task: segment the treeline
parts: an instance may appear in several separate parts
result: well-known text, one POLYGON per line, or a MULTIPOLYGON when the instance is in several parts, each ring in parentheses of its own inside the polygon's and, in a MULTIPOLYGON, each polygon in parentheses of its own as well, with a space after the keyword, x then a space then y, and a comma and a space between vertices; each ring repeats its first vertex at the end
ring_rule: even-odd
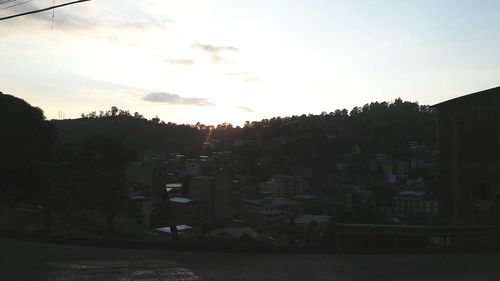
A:
MULTIPOLYGON (((392 102, 373 102, 360 107, 356 107, 349 111, 345 109, 317 115, 312 114, 282 118, 278 117, 255 122, 247 122, 240 132, 234 136, 238 139, 252 140, 234 152, 235 157, 243 162, 247 170, 252 170, 263 178, 275 173, 290 173, 295 166, 302 166, 312 169, 313 177, 321 177, 324 173, 338 173, 336 163, 343 160, 345 153, 352 153, 354 149, 362 153, 363 157, 374 157, 376 153, 386 154, 396 159, 406 160, 410 155, 408 145, 410 141, 425 145, 430 149, 435 149, 436 139, 434 109, 428 106, 422 106, 415 102, 404 101, 397 99, 392 102)), ((364 160, 360 159, 360 165, 349 173, 355 175, 363 176, 368 173, 362 164, 364 160)))
POLYGON ((110 110, 105 111, 101 110, 97 111, 91 111, 91 112, 87 114, 83 113, 81 115, 82 118, 98 118, 116 116, 133 116, 136 118, 142 118, 144 117, 140 113, 136 112, 132 115, 128 110, 122 110, 115 106, 112 106, 110 110))
POLYGON ((134 150, 140 153, 165 154, 173 152, 191 155, 196 155, 199 151, 203 143, 205 134, 205 130, 199 130, 193 126, 189 125, 181 125, 170 122, 166 123, 157 118, 149 120, 142 117, 137 117, 118 114, 114 115, 91 118, 85 117, 85 118, 62 120, 53 120, 52 122, 58 131, 57 142, 61 144, 80 143, 84 140, 93 136, 102 136, 120 142, 126 147, 134 150))
POLYGON ((166 123, 157 117, 147 120, 139 113, 130 114, 125 110, 114 107, 102 114, 83 114, 84 118, 54 121, 59 133, 58 139, 63 142, 78 142, 93 135, 103 135, 121 142, 126 146, 141 152, 146 151, 162 154, 173 152, 183 153, 193 158, 202 152, 201 147, 205 147, 203 154, 216 150, 233 150, 233 159, 242 162, 242 170, 234 171, 266 178, 275 173, 290 173, 288 165, 294 162, 298 165, 312 168, 314 173, 319 176, 328 171, 334 171, 336 162, 341 159, 342 155, 356 147, 366 154, 385 153, 399 160, 409 157, 408 142, 412 141, 425 145, 431 149, 435 149, 435 128, 434 109, 426 105, 420 105, 415 102, 404 101, 399 98, 391 102, 372 102, 360 107, 355 107, 351 110, 340 109, 315 115, 311 114, 287 117, 279 117, 246 123, 241 127, 226 123, 215 126, 205 125, 199 122, 191 125, 185 124, 166 123), (203 145, 208 141, 215 141, 212 146, 203 145), (237 141, 246 145, 234 146, 237 141))
POLYGON ((78 143, 66 144, 56 143, 57 131, 52 122, 47 121, 41 109, 32 106, 23 100, 0 92, 0 132, 2 136, 0 140, 0 152, 2 156, 0 163, 0 207, 25 207, 42 210, 44 220, 44 230, 50 232, 52 228, 52 223, 55 213, 69 215, 84 211, 97 211, 106 217, 107 225, 106 234, 113 235, 116 215, 125 212, 133 215, 133 209, 122 190, 124 177, 123 168, 131 162, 139 159, 135 151, 125 147, 118 141, 100 136, 92 136, 78 143))
POLYGON ((221 123, 216 126, 212 125, 206 125, 202 123, 198 122, 194 125, 188 124, 179 124, 172 122, 166 122, 162 120, 157 116, 150 119, 146 119, 142 113, 136 112, 132 115, 129 110, 121 109, 113 105, 110 110, 104 110, 92 111, 88 113, 81 113, 81 119, 93 119, 111 117, 116 117, 120 116, 127 117, 132 117, 138 119, 147 120, 152 123, 167 125, 172 126, 182 126, 186 127, 195 128, 199 130, 210 130, 219 129, 233 128, 233 125, 229 123, 221 123))

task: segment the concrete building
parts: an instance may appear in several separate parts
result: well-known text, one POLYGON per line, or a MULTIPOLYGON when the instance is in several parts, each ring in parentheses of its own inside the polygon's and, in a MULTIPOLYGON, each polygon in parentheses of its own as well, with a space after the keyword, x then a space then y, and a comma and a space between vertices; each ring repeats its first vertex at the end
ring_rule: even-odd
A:
POLYGON ((301 204, 299 202, 285 198, 265 198, 267 199, 247 200, 243 200, 239 215, 244 219, 248 221, 253 225, 257 226, 278 227, 286 223, 289 223, 291 219, 300 216, 303 212, 301 204))
POLYGON ((375 194, 372 192, 367 190, 356 188, 355 188, 345 194, 345 205, 347 210, 349 210, 354 209, 363 205, 368 205, 375 206, 376 202, 375 194))
POLYGON ((289 199, 285 198, 268 198, 264 199, 248 200, 243 200, 242 210, 249 212, 272 211, 279 211, 284 213, 288 216, 299 216, 302 212, 302 208, 300 203, 294 200, 289 199))
POLYGON ((257 186, 253 185, 249 177, 239 176, 233 176, 231 183, 230 200, 231 212, 234 216, 240 208, 243 200, 248 200, 257 199, 259 194, 259 190, 257 186))
POLYGON ((296 226, 306 228, 313 222, 316 222, 320 230, 324 230, 327 229, 328 225, 330 222, 331 216, 317 215, 312 215, 306 214, 296 218, 295 222, 296 226))
POLYGON ((129 199, 133 202, 135 209, 142 225, 147 226, 151 225, 150 224, 150 217, 153 211, 153 200, 152 198, 148 196, 144 196, 143 192, 141 191, 135 191, 133 192, 132 192, 127 195, 129 199))
POLYGON ((409 167, 409 163, 404 161, 395 161, 396 170, 397 174, 398 181, 403 182, 407 180, 408 178, 409 167))
POLYGON ((188 196, 193 199, 202 202, 206 207, 206 217, 209 224, 230 218, 230 199, 231 185, 227 178, 222 176, 214 177, 216 176, 201 176, 197 177, 193 177, 189 183, 188 196))
POLYGON ((300 176, 292 176, 276 175, 270 180, 260 185, 261 189, 261 192, 268 192, 272 193, 276 197, 285 197, 290 198, 301 195, 309 186, 308 181, 304 177, 300 176))
POLYGON ((251 228, 249 227, 224 227, 226 228, 217 229, 210 231, 209 236, 216 237, 220 237, 236 239, 243 239, 262 240, 263 238, 261 235, 251 228))
POLYGON ((167 182, 167 168, 160 163, 141 163, 135 163, 125 167, 125 179, 129 186, 133 186, 135 189, 140 188, 145 192, 151 195, 156 197, 160 195, 165 186, 167 182))
POLYGON ((183 224, 188 225, 197 230, 201 229, 206 221, 205 212, 205 205, 200 202, 191 199, 186 197, 174 197, 169 199, 169 204, 172 218, 175 220, 175 224, 183 224))
POLYGON ((197 176, 201 175, 201 167, 199 163, 194 160, 190 160, 185 163, 185 174, 188 175, 193 176, 197 176))
POLYGON ((395 198, 396 204, 396 213, 398 217, 416 217, 424 215, 425 216, 437 216, 439 208, 439 204, 436 198, 431 194, 421 191, 405 191, 397 194, 395 198))
POLYGON ((268 181, 260 184, 260 192, 263 193, 268 193, 275 197, 280 197, 284 195, 284 183, 281 181, 273 179, 272 179, 268 181))
POLYGON ((437 118, 440 194, 442 217, 451 223, 476 223, 485 217, 490 212, 495 196, 500 196, 500 87, 498 87, 467 95, 443 102, 434 106, 438 111, 437 118))

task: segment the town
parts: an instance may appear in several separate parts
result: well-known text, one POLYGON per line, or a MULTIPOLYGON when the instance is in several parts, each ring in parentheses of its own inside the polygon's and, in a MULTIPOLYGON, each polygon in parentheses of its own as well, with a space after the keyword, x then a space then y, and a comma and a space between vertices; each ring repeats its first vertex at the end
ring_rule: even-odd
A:
MULTIPOLYGON (((103 235, 107 238, 186 241, 203 238, 232 241, 245 245, 251 242, 274 246, 297 247, 324 247, 338 250, 350 244, 367 250, 366 240, 381 236, 394 242, 378 241, 377 247, 400 250, 400 231, 427 231, 416 239, 407 239, 406 244, 422 249, 455 247, 471 241, 459 242, 455 236, 469 230, 455 228, 481 225, 494 227, 472 235, 474 241, 483 234, 498 232, 498 190, 495 179, 498 137, 482 138, 498 124, 494 105, 498 103, 498 87, 486 91, 462 97, 431 107, 397 99, 393 102, 374 102, 358 108, 327 113, 267 119, 257 122, 247 122, 241 127, 225 123, 216 126, 167 124, 157 118, 147 120, 138 113, 133 114, 115 107, 110 110, 83 114, 80 119, 51 121, 55 129, 47 130, 48 148, 45 155, 26 155, 40 157, 35 163, 18 163, 5 168, 16 187, 5 185, 3 206, 4 214, 16 207, 38 213, 38 228, 47 233, 82 236, 103 235), (455 140, 457 129, 462 134, 475 133, 468 136, 467 147, 455 140), (21 175, 32 170, 38 171, 27 180, 21 175), (459 123, 448 118, 460 113, 459 123), (352 237, 364 236, 363 241, 353 242, 352 237)), ((12 228, 12 215, 3 215, 3 227, 12 228)), ((6 152, 14 164, 19 155, 6 152)), ((13 148, 23 143, 12 143, 13 148)))
MULTIPOLYGON (((170 234, 174 226, 179 233, 204 233, 235 238, 270 239, 275 243, 293 244, 298 243, 316 243, 328 230, 328 225, 333 222, 398 224, 407 223, 436 224, 439 204, 434 190, 437 170, 434 151, 416 142, 407 143, 410 157, 403 159, 394 159, 389 155, 380 153, 374 154, 363 153, 361 146, 353 146, 350 151, 343 153, 335 164, 335 172, 326 173, 313 181, 311 168, 301 165, 295 158, 287 158, 284 164, 289 172, 285 174, 275 174, 261 182, 252 175, 243 174, 242 163, 232 157, 235 150, 257 145, 254 139, 237 139, 232 142, 233 149, 225 150, 221 144, 223 140, 212 138, 204 144, 214 152, 207 155, 186 159, 185 155, 173 153, 164 158, 160 156, 150 156, 125 168, 125 176, 130 199, 135 202, 144 224, 170 234), (366 178, 355 177, 355 172, 368 171, 366 178)), ((280 136, 269 141, 284 145, 289 141, 287 136, 280 136)), ((333 133, 325 138, 332 143, 343 135, 333 133)), ((270 155, 263 155, 257 165, 266 165, 270 155)), ((294 124, 286 123, 282 126, 300 126, 298 122, 294 124)))

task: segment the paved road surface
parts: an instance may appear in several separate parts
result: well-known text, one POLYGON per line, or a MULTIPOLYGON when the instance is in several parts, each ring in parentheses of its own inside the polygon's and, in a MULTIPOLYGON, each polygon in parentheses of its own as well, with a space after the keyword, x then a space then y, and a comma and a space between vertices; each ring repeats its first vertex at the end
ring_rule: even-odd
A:
POLYGON ((281 254, 205 253, 94 248, 19 241, 0 238, 0 281, 26 280, 73 281, 101 280, 110 281, 124 281, 135 280, 139 281, 198 280, 249 280, 403 280, 500 280, 500 254, 494 253, 442 255, 334 255, 312 254, 281 254))

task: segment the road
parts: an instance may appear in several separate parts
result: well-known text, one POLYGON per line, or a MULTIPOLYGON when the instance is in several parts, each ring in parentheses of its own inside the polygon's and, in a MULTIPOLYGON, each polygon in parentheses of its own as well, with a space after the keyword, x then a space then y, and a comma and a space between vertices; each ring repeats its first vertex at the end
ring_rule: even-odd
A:
POLYGON ((135 280, 139 281, 198 280, 229 280, 233 281, 246 280, 408 280, 500 280, 500 253, 461 254, 447 255, 336 255, 314 254, 227 253, 187 252, 98 248, 37 243, 0 238, 0 280, 5 281, 25 280, 34 281, 38 280, 59 281, 85 281, 89 280, 124 281, 135 280))

